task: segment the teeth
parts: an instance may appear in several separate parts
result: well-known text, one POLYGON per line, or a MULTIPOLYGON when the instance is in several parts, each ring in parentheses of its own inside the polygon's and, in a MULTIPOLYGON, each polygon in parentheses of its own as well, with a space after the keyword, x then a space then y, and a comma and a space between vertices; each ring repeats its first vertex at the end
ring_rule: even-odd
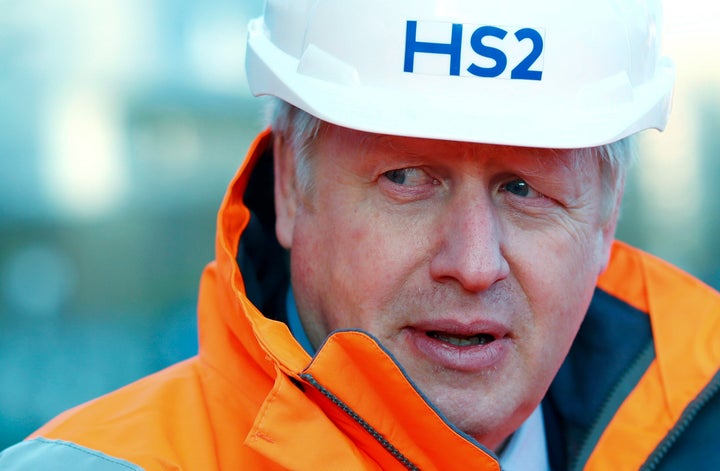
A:
POLYGON ((436 339, 453 345, 462 347, 467 346, 485 345, 493 341, 494 337, 488 334, 482 334, 466 337, 459 337, 437 332, 429 332, 426 334, 436 339))

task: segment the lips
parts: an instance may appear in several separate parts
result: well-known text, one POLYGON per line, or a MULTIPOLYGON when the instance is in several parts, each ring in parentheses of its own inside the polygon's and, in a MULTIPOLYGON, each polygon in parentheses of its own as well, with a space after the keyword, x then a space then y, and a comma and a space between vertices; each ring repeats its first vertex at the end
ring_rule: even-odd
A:
POLYGON ((510 350, 512 341, 507 328, 501 324, 489 321, 466 324, 450 320, 415 325, 408 328, 410 342, 418 354, 434 365, 463 372, 478 372, 488 369, 497 367, 510 350))

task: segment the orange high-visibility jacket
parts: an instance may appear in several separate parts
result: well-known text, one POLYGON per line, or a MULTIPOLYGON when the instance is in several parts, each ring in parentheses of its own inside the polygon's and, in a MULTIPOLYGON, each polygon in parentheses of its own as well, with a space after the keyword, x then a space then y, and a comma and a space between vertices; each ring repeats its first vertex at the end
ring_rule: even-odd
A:
MULTIPOLYGON (((266 256, 259 248, 241 238, 249 224, 272 226, 272 217, 249 211, 248 206, 259 202, 268 207, 270 197, 252 195, 250 189, 273 193, 268 175, 257 177, 270 167, 270 133, 260 134, 222 203, 217 226, 216 260, 206 268, 201 281, 199 303, 200 352, 195 357, 60 415, 25 441, 0 453, 0 469, 147 470, 294 470, 351 469, 500 470, 493 454, 445 421, 412 385, 392 358, 370 336, 356 330, 333 333, 312 359, 294 339, 285 323, 265 317, 255 306, 272 306, 278 296, 248 300, 250 286, 276 284, 280 293, 287 289, 287 280, 271 274, 288 270, 280 263, 277 271, 261 260, 261 270, 242 276, 247 256, 266 256)), ((608 271, 600 278, 596 294, 574 346, 543 404, 551 465, 556 469, 618 470, 645 469, 720 469, 720 296, 705 285, 661 261, 621 243, 615 243, 608 271)))

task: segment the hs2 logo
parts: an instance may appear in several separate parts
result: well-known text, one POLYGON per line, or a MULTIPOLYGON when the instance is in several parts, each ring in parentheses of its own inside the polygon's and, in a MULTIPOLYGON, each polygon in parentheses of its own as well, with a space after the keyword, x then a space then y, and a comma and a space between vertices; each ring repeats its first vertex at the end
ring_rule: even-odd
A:
POLYGON ((455 23, 407 21, 405 45, 404 72, 434 75, 471 76, 538 81, 542 79, 543 68, 544 35, 540 30, 527 27, 513 28, 490 26, 465 25, 455 23))

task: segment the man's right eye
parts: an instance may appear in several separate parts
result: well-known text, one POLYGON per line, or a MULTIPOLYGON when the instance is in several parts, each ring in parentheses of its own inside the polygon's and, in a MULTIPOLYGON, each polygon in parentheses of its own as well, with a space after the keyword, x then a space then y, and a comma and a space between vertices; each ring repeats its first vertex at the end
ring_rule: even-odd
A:
POLYGON ((385 172, 383 176, 393 183, 398 185, 413 186, 420 186, 426 184, 435 184, 438 182, 419 167, 410 167, 408 168, 396 169, 385 172))

